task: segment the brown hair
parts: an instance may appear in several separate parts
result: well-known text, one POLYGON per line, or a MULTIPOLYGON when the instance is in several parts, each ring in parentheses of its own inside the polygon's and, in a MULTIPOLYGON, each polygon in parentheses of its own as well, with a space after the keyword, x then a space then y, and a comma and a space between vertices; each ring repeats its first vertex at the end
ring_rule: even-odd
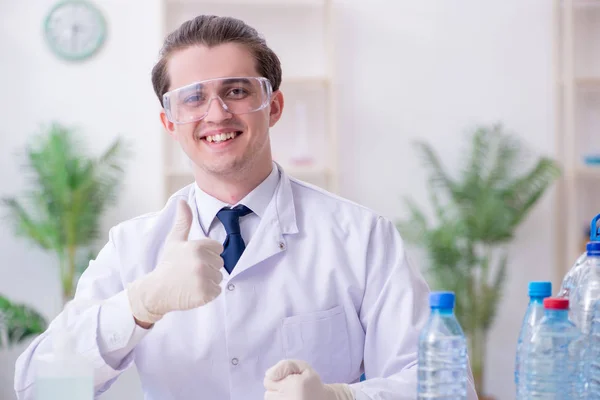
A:
POLYGON ((154 90, 160 102, 163 107, 163 95, 167 92, 170 85, 167 64, 170 55, 179 50, 196 45, 202 45, 211 47, 226 43, 239 43, 245 45, 255 57, 259 74, 270 81, 273 91, 278 90, 281 83, 282 74, 280 61, 276 54, 268 47, 264 38, 253 28, 241 20, 235 18, 210 15, 201 15, 183 23, 180 27, 167 36, 160 52, 160 59, 152 70, 152 82, 154 90))

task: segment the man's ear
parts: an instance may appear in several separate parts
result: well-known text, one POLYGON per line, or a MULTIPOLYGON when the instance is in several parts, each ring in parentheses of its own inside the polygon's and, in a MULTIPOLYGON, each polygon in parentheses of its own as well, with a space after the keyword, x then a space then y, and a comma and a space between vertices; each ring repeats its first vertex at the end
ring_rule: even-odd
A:
POLYGON ((175 132, 175 128, 174 124, 170 121, 167 119, 166 114, 164 110, 160 112, 160 116, 161 122, 163 126, 167 132, 173 139, 177 140, 176 134, 175 132))
POLYGON ((281 117, 283 111, 284 105, 284 97, 282 92, 279 90, 274 92, 271 99, 270 108, 269 122, 269 126, 272 127, 276 124, 281 117))

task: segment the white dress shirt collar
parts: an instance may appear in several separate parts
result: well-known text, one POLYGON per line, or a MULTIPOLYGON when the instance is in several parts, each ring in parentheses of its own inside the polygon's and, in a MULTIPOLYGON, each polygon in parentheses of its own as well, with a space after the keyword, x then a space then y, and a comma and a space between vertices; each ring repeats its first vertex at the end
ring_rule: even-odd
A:
POLYGON ((270 202, 279 183, 280 175, 277 165, 273 162, 273 167, 271 172, 266 179, 236 204, 228 204, 217 199, 204 192, 196 183, 194 184, 196 204, 198 212, 200 225, 205 235, 208 235, 211 225, 217 214, 223 207, 234 207, 240 204, 244 205, 260 218, 262 218, 270 202))

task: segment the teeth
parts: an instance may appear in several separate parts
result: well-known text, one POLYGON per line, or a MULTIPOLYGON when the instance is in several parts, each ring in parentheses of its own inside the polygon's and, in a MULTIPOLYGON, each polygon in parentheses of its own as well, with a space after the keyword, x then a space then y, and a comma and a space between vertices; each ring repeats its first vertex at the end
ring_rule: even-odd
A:
POLYGON ((208 136, 205 137, 206 140, 210 142, 221 142, 230 139, 234 138, 238 134, 235 132, 227 132, 229 133, 224 133, 208 136))

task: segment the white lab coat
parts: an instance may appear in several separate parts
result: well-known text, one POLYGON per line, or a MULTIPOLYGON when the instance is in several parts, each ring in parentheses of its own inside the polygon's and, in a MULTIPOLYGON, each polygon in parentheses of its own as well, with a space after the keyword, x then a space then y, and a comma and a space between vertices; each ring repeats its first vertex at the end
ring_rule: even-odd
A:
MULTIPOLYGON (((265 371, 282 359, 303 359, 318 372, 325 383, 350 383, 358 400, 387 400, 416 399, 416 368, 418 335, 428 316, 428 287, 417 268, 407 261, 404 244, 392 222, 361 206, 289 177, 282 171, 277 188, 254 235, 231 275, 223 270, 222 294, 209 304, 193 310, 169 313, 150 330, 132 339, 133 321, 124 290, 128 284, 153 269, 174 218, 177 200, 186 199, 193 210, 194 220, 189 239, 204 237, 198 219, 192 184, 173 194, 162 211, 129 220, 111 229, 108 242, 80 279, 74 303, 96 302, 70 314, 69 324, 76 338, 74 347, 94 364, 96 394, 106 391, 124 370, 136 363, 146 400, 204 399, 258 400, 264 397, 263 379, 265 371), (136 342, 133 350, 109 364, 99 348, 99 331, 117 354, 127 343, 136 342), (99 328, 99 321, 109 317, 113 326, 99 328), (366 381, 358 382, 362 372, 366 373, 366 381)), ((51 350, 52 323, 48 331, 36 338, 16 362, 15 389, 19 399, 33 399, 34 358, 51 350)), ((469 399, 477 399, 471 383, 469 399)))

